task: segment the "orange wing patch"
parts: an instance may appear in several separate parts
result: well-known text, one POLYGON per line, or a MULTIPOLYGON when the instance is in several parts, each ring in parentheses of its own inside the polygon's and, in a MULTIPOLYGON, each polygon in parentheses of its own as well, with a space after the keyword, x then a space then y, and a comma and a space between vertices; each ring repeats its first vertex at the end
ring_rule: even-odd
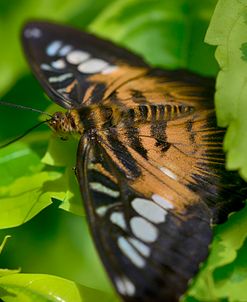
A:
MULTIPOLYGON (((148 70, 143 69, 143 75, 141 72, 132 77, 129 76, 128 81, 124 81, 117 83, 122 85, 119 88, 115 85, 114 99, 105 99, 104 102, 109 103, 114 103, 114 101, 123 106, 128 108, 136 106, 138 104, 182 104, 186 106, 193 106, 196 110, 213 108, 213 81, 203 78, 197 77, 197 81, 193 81, 195 76, 187 72, 184 76, 185 79, 178 76, 178 72, 174 71, 148 70), (201 85, 203 80, 205 85, 201 85)), ((105 97, 111 95, 112 91, 111 86, 106 92, 105 97)))

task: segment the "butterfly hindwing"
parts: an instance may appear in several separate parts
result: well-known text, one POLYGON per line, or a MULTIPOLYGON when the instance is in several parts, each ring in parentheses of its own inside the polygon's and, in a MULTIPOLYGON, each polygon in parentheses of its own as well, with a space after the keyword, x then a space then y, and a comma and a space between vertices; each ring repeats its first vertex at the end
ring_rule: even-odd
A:
MULTIPOLYGON (((77 168, 82 195, 85 201, 92 232, 101 257, 116 288, 125 301, 177 301, 185 290, 189 281, 197 271, 201 262, 206 258, 211 237, 211 223, 224 221, 232 210, 242 207, 241 201, 246 193, 246 187, 241 191, 245 183, 235 182, 236 173, 224 174, 224 155, 222 149, 223 129, 217 128, 213 110, 205 110, 184 114, 168 121, 163 125, 159 119, 153 119, 135 127, 133 120, 129 123, 127 115, 118 125, 97 132, 93 139, 83 138, 79 144, 77 168), (231 184, 226 186, 225 178, 231 184), (233 190, 238 192, 231 196, 233 190)), ((157 117, 162 106, 156 112, 157 117)), ((133 114, 128 117, 133 119, 133 114)))
POLYGON ((130 78, 143 73, 144 67, 147 66, 141 58, 122 48, 116 46, 112 43, 75 29, 60 25, 44 22, 29 22, 23 29, 22 39, 25 54, 33 71, 48 95, 56 102, 63 107, 71 109, 80 107, 85 100, 89 101, 91 96, 93 102, 103 98, 107 90, 112 86, 113 89, 130 78))
MULTIPOLYGON (((169 302, 177 301, 186 288, 188 282, 197 270, 200 262, 206 257, 211 236, 209 221, 210 216, 207 207, 201 203, 185 207, 181 212, 175 208, 173 203, 166 200, 153 189, 153 193, 149 194, 136 190, 132 185, 132 181, 128 181, 121 170, 105 148, 99 144, 90 143, 85 136, 80 142, 78 153, 77 171, 83 197, 87 201, 85 205, 87 210, 92 232, 101 257, 116 288, 125 301, 164 301, 164 296, 169 302)), ((124 157, 123 150, 120 146, 119 155, 124 157)))

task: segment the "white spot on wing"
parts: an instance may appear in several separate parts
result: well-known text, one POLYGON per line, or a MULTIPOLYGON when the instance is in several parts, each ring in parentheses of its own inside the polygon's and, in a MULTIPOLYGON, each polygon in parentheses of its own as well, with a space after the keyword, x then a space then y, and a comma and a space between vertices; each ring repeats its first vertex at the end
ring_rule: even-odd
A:
POLYGON ((113 212, 110 217, 111 222, 120 227, 124 230, 128 229, 127 228, 126 223, 124 216, 122 212, 113 212))
POLYGON ((40 29, 38 28, 27 28, 24 33, 24 36, 27 38, 40 38, 42 35, 42 33, 40 29))
POLYGON ((58 69, 62 69, 66 67, 66 63, 65 62, 63 59, 59 59, 59 60, 52 62, 51 64, 54 68, 58 69))
POLYGON ((107 62, 101 59, 94 58, 89 60, 84 63, 80 64, 78 67, 78 71, 84 73, 89 73, 89 74, 93 73, 97 73, 102 71, 108 67, 110 65, 107 62))
POLYGON ((152 197, 153 200, 160 206, 165 209, 170 210, 168 209, 173 209, 174 207, 174 205, 170 202, 164 199, 164 198, 157 194, 153 194, 152 197))
POLYGON ((144 259, 139 255, 133 247, 125 238, 121 236, 121 237, 118 238, 118 245, 123 254, 136 266, 140 268, 142 268, 144 267, 146 263, 144 259))
MULTIPOLYGON (((58 92, 62 94, 67 94, 66 88, 59 88, 61 89, 57 89, 57 93, 58 92)), ((69 104, 69 103, 68 102, 68 104, 69 104)))
POLYGON ((160 223, 165 221, 165 216, 166 218, 167 211, 155 204, 153 201, 145 199, 139 198, 135 198, 131 203, 136 212, 145 218, 155 223, 160 223))
POLYGON ((132 219, 131 217, 130 224, 131 228, 134 235, 143 241, 148 242, 153 242, 157 239, 158 235, 158 229, 152 224, 145 219, 141 217, 133 217, 132 219))
POLYGON ((135 287, 133 283, 127 278, 125 277, 121 277, 123 278, 116 278, 115 280, 116 286, 120 294, 129 296, 133 296, 135 293, 135 287))
POLYGON ((66 58, 69 63, 71 64, 75 64, 75 65, 79 64, 84 61, 88 59, 90 57, 89 53, 83 51, 77 50, 73 50, 75 51, 72 51, 68 53, 66 58))
POLYGON ((108 207, 106 206, 101 206, 96 209, 96 213, 100 216, 104 216, 106 212, 108 209, 108 207))
POLYGON ((66 45, 62 47, 59 51, 59 55, 61 56, 65 56, 72 50, 72 46, 70 45, 66 45))
POLYGON ((161 167, 160 170, 169 177, 175 180, 177 180, 177 176, 170 170, 164 167, 161 167))
POLYGON ((109 74, 113 72, 117 69, 119 68, 116 66, 108 66, 110 67, 105 67, 107 68, 103 69, 102 74, 109 74))
POLYGON ((131 244, 144 256, 147 257, 149 257, 151 253, 151 249, 145 244, 138 240, 134 238, 130 238, 128 239, 131 244))
POLYGON ((46 64, 41 64, 40 67, 42 70, 53 71, 54 71, 51 67, 50 65, 46 64))
POLYGON ((57 40, 55 41, 54 41, 47 46, 46 51, 47 55, 50 56, 55 56, 62 45, 62 42, 57 40))
POLYGON ((103 193, 112 197, 116 198, 120 196, 120 192, 118 191, 113 190, 109 188, 98 182, 91 182, 90 184, 90 188, 94 190, 95 191, 102 193, 103 193))
POLYGON ((96 213, 100 216, 104 216, 108 210, 116 205, 116 203, 112 204, 109 204, 100 206, 96 209, 96 213))
POLYGON ((73 74, 71 73, 65 73, 67 74, 63 74, 57 77, 50 77, 48 80, 50 83, 61 82, 69 78, 73 77, 73 74))

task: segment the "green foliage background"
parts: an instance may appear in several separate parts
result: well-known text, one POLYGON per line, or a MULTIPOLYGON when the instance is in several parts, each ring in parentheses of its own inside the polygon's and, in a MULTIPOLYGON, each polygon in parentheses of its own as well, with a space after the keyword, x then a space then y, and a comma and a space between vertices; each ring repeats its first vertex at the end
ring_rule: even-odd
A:
MULTIPOLYGON (((66 301, 119 301, 105 274, 94 248, 87 228, 78 188, 73 171, 77 142, 72 139, 68 142, 62 142, 51 136, 50 131, 44 126, 24 139, 0 151, 0 243, 7 234, 12 236, 0 251, 0 298, 4 301, 58 301, 60 297, 66 301), (29 286, 31 280, 33 285, 29 286)), ((26 20, 39 18, 57 21, 88 30, 113 40, 142 55, 152 65, 167 68, 188 68, 204 75, 215 76, 219 73, 214 54, 215 48, 204 43, 204 38, 217 1, 179 0, 173 1, 163 0, 39 0, 0 0, 0 97, 4 100, 54 112, 55 108, 43 93, 42 89, 31 74, 22 54, 19 38, 21 27, 26 20)), ((247 178, 246 159, 245 128, 245 81, 247 0, 219 0, 216 10, 206 37, 208 43, 221 46, 217 48, 217 59, 222 69, 217 78, 217 92, 216 97, 217 115, 222 126, 230 125, 225 147, 228 152, 228 168, 240 169, 242 175, 247 178), (241 80, 242 86, 237 83, 241 80)), ((215 228, 215 235, 210 256, 193 282, 183 301, 189 302, 228 302, 247 301, 247 294, 245 290, 247 283, 247 245, 246 241, 247 219, 247 208, 232 215, 226 224, 215 228)), ((0 141, 5 141, 22 133, 29 127, 36 123, 39 118, 36 114, 2 107, 0 109, 0 141)))

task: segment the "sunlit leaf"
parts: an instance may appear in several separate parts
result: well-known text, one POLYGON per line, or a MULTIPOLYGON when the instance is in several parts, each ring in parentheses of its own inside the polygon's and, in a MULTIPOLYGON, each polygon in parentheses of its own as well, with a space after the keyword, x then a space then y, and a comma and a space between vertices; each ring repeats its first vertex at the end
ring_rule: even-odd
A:
POLYGON ((216 281, 215 290, 218 297, 225 298, 227 297, 229 302, 242 301, 246 301, 247 297, 246 291, 247 281, 247 256, 246 258, 247 250, 247 239, 238 251, 235 261, 223 267, 219 268, 215 270, 214 275, 216 281))
POLYGON ((56 187, 56 182, 54 181, 61 177, 61 173, 57 172, 41 172, 30 176, 20 177, 15 181, 8 186, 0 187, 0 228, 6 228, 10 227, 17 226, 24 223, 29 220, 38 213, 44 208, 51 204, 51 197, 53 197, 62 200, 66 198, 66 192, 61 191, 61 186, 56 187))
POLYGON ((81 195, 79 191, 79 186, 76 178, 75 171, 76 156, 78 143, 78 139, 71 138, 67 141, 63 141, 54 135, 50 138, 48 147, 47 151, 42 160, 43 163, 48 165, 66 167, 66 170, 62 177, 56 181, 54 185, 61 188, 62 191, 66 187, 66 200, 65 198, 59 207, 63 209, 71 212, 78 215, 84 215, 84 212, 82 204, 81 195))
POLYGON ((28 145, 18 142, 0 150, 0 169, 1 171, 0 186, 6 185, 10 183, 19 177, 30 175, 39 172, 45 166, 41 163, 40 158, 28 145))
POLYGON ((61 278, 55 276, 38 274, 14 274, 6 276, 0 278, 0 298, 7 302, 13 302, 20 301, 24 302, 28 301, 47 302, 59 302, 63 301, 70 302, 89 302, 96 301, 109 302, 114 301, 114 298, 103 292, 83 286, 71 281, 61 278))
POLYGON ((55 166, 59 166, 63 167, 67 166, 74 167, 76 160, 76 156, 78 141, 77 139, 73 139, 72 137, 67 141, 60 140, 57 136, 53 135, 50 139, 47 151, 42 160, 43 163, 48 165, 55 166))

